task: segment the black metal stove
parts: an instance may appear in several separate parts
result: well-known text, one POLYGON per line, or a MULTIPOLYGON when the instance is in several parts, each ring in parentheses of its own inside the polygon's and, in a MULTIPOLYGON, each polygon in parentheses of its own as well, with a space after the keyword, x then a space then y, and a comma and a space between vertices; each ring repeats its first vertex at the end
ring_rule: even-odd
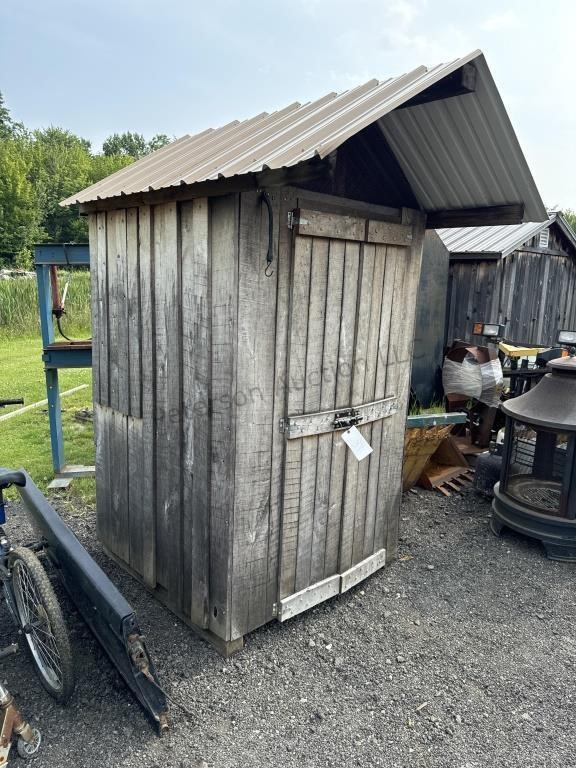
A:
POLYGON ((504 403, 501 410, 506 414, 506 428, 500 482, 495 485, 491 528, 497 536, 505 526, 542 541, 549 559, 576 561, 576 358, 567 358, 550 362, 551 373, 546 374, 538 385, 525 394, 504 403))

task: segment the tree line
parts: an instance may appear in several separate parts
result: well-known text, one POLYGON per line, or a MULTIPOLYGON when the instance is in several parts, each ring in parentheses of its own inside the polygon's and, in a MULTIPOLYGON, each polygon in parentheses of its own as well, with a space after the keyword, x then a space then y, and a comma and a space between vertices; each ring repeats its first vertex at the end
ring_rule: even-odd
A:
MULTIPOLYGON (((0 264, 27 267, 31 266, 33 244, 41 242, 86 242, 88 237, 86 220, 80 217, 75 207, 61 208, 58 202, 67 197, 168 143, 171 139, 163 134, 157 134, 147 141, 142 134, 130 132, 112 134, 103 142, 102 151, 94 153, 88 140, 75 135, 64 128, 52 126, 39 130, 29 130, 21 123, 14 120, 0 92, 0 264)), ((563 213, 576 231, 576 212, 566 209, 563 213)))
POLYGON ((0 92, 0 264, 24 267, 31 266, 33 245, 40 242, 87 242, 87 221, 79 216, 75 207, 61 208, 58 202, 171 141, 165 134, 157 134, 148 141, 141 134, 129 132, 109 136, 104 142, 101 152, 93 152, 89 141, 63 128, 54 126, 38 130, 29 130, 21 123, 14 120, 0 92))

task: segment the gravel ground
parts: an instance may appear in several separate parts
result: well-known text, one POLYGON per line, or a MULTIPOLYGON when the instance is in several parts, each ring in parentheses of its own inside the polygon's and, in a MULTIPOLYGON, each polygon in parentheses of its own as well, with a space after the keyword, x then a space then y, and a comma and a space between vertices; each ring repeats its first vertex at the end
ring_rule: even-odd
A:
MULTIPOLYGON (((174 728, 168 736, 159 740, 71 606, 66 603, 77 665, 78 687, 68 708, 58 707, 41 689, 24 654, 4 662, 4 676, 26 714, 41 728, 45 742, 33 766, 184 768, 371 766, 446 768, 574 766, 574 726, 576 643, 574 636, 574 566, 547 561, 538 545, 510 534, 498 540, 488 530, 489 503, 472 492, 448 499, 425 491, 405 494, 402 513, 403 534, 398 561, 350 592, 282 625, 275 623, 248 636, 244 650, 226 662, 103 555, 95 539, 93 514, 63 507, 59 511, 135 607, 165 689, 195 712, 191 719, 174 708, 174 728)), ((15 539, 27 538, 15 504, 7 528, 15 539)), ((14 639, 5 620, 2 635, 3 645, 14 639)), ((26 764, 16 757, 13 765, 26 764)))

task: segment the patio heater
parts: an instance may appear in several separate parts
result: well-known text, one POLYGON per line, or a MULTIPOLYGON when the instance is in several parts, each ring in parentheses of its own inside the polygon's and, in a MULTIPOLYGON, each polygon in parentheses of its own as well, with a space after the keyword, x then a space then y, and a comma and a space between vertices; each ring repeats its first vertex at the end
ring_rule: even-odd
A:
POLYGON ((495 484, 491 527, 496 536, 506 527, 540 540, 544 546, 548 557, 555 560, 576 561, 576 471, 575 467, 576 421, 576 358, 564 358, 549 362, 549 371, 535 387, 525 394, 503 403, 501 407, 506 416, 506 422, 500 482, 495 484))

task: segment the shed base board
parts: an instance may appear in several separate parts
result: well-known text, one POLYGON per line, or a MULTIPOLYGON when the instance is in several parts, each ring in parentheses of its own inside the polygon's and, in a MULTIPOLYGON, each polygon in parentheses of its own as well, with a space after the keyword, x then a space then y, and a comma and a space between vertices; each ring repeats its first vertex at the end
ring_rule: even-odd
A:
POLYGON ((160 599, 157 591, 149 586, 137 572, 132 569, 121 559, 113 553, 103 544, 101 544, 106 555, 115 563, 136 580, 164 607, 186 624, 191 629, 203 640, 208 643, 224 658, 228 658, 243 648, 244 644, 244 636, 228 641, 224 640, 209 630, 192 623, 188 617, 175 610, 160 599))

